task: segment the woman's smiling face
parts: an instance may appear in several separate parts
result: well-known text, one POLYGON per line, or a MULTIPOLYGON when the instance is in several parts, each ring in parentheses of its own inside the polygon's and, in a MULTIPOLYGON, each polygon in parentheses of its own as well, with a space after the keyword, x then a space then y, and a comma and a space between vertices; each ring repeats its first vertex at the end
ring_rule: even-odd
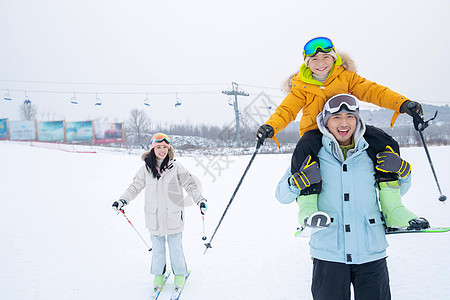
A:
POLYGON ((170 146, 165 143, 161 143, 155 146, 157 147, 154 148, 154 152, 157 159, 163 159, 167 156, 169 149, 170 146))

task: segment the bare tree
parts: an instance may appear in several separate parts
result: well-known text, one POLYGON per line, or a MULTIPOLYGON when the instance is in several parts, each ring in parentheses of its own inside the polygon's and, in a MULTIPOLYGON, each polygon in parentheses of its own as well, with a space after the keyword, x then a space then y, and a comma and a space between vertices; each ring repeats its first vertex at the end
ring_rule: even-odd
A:
MULTIPOLYGON (((40 119, 38 120, 43 121, 50 121, 65 120, 65 116, 61 114, 58 116, 56 112, 46 111, 39 113, 40 119)), ((89 118, 88 119, 89 121, 89 118)))
POLYGON ((19 115, 21 119, 27 120, 31 120, 36 118, 37 112, 37 107, 33 104, 30 102, 25 102, 19 106, 19 115))
POLYGON ((151 136, 151 121, 150 119, 144 110, 133 109, 130 114, 129 118, 125 124, 125 128, 127 143, 131 145, 144 145, 149 143, 151 136))

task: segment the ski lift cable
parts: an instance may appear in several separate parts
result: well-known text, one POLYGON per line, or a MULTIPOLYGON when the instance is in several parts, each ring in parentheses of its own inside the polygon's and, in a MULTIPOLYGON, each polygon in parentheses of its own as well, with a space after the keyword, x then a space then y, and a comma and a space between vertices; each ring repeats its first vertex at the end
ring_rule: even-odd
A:
MULTIPOLYGON (((134 83, 127 84, 123 83, 98 83, 64 82, 38 81, 12 80, 8 80, 0 79, 0 82, 36 83, 66 84, 71 84, 114 85, 125 85, 170 86, 190 86, 188 85, 197 86, 222 86, 225 84, 189 84, 185 83, 163 84, 156 84, 134 83)), ((13 92, 46 93, 51 94, 72 94, 73 91, 40 90, 34 89, 14 89, 0 88, 0 90, 5 91, 4 100, 12 100, 10 93, 13 92)), ((173 91, 161 91, 159 92, 99 92, 104 95, 140 95, 144 94, 155 95, 162 95, 173 94, 173 91)), ((218 89, 213 91, 180 91, 179 94, 189 94, 193 95, 198 94, 222 94, 218 89)), ((432 101, 421 101, 421 103, 433 105, 450 105, 450 101, 442 101, 434 100, 432 101)), ((243 87, 264 88, 276 90, 281 90, 277 88, 265 86, 243 84, 239 84, 239 86, 243 87)), ((83 91, 75 91, 79 94, 95 95, 97 92, 83 91)), ((275 98, 283 98, 286 96, 269 94, 268 96, 275 98)), ((250 92, 248 93, 252 94, 254 93, 250 92)))
MULTIPOLYGON (((69 85, 67 84, 80 85, 96 85, 119 86, 228 86, 230 83, 140 83, 132 82, 128 83, 122 82, 85 82, 63 81, 51 81, 29 80, 22 80, 4 79, 0 79, 0 82, 26 83, 41 84, 64 84, 69 85)), ((240 86, 260 88, 265 88, 269 89, 280 90, 282 87, 273 87, 256 85, 246 84, 239 84, 240 86)))
MULTIPOLYGON (((54 81, 32 80, 1 79, 0 82, 23 83, 41 84, 70 85, 94 85, 117 86, 226 86, 230 83, 135 83, 113 82, 85 82, 63 81, 54 81)), ((281 90, 281 87, 274 87, 241 83, 240 82, 239 87, 259 88, 277 90, 281 90)), ((35 93, 70 93, 65 91, 43 90, 28 90, 27 91, 35 93)), ((141 92, 102 92, 102 94, 112 94, 123 95, 144 94, 141 92)), ((179 92, 183 94, 205 94, 210 93, 212 94, 221 93, 216 91, 199 91, 195 92, 179 92)), ((422 101, 422 103, 437 104, 450 104, 450 101, 438 101, 434 100, 432 101, 422 101)), ((2 89, 2 90, 16 92, 25 92, 25 90, 2 89)), ((154 92, 148 94, 170 94, 174 92, 154 92)), ((90 92, 82 91, 76 93, 83 94, 95 94, 95 92, 90 92)), ((279 97, 279 95, 268 95, 270 96, 279 97)))
POLYGON ((244 84, 240 84, 240 86, 247 87, 260 88, 269 89, 278 90, 282 90, 282 88, 280 87, 274 87, 264 86, 254 85, 244 84))
POLYGON ((22 80, 18 80, 0 79, 0 82, 6 82, 25 83, 48 84, 58 84, 89 85, 101 85, 124 86, 223 86, 228 84, 226 83, 132 83, 110 82, 82 82, 60 81, 61 82, 53 81, 44 81, 22 80))
MULTIPOLYGON (((76 91, 77 94, 86 94, 93 95, 97 94, 108 95, 144 95, 142 94, 154 95, 173 94, 173 91, 151 92, 100 92, 80 91, 76 91)), ((28 90, 12 89, 8 89, 9 93, 10 92, 18 92, 41 93, 46 93, 53 94, 51 93, 60 94, 72 94, 74 91, 66 91, 44 90, 34 90, 26 89, 28 90)), ((182 91, 178 93, 182 94, 221 94, 221 91, 218 90, 214 91, 182 91)), ((7 89, 1 89, 6 91, 7 89)))
MULTIPOLYGON (((24 83, 41 84, 69 85, 92 85, 115 86, 226 86, 230 84, 218 83, 137 83, 109 82, 85 82, 57 81, 19 80, 0 79, 0 82, 24 83)), ((244 87, 257 88, 262 88, 276 90, 282 90, 280 88, 265 86, 246 84, 239 84, 238 86, 244 87)), ((56 92, 54 91, 45 91, 48 92, 56 92)), ((135 93, 139 95, 139 92, 135 93)))

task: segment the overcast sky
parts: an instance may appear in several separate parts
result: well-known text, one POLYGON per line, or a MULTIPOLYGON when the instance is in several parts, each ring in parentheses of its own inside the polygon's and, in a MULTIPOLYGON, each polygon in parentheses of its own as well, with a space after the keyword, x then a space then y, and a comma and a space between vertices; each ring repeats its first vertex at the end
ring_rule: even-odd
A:
POLYGON ((53 0, 0 0, 0 118, 19 119, 18 107, 27 95, 38 108, 38 118, 49 113, 73 122, 106 115, 114 121, 126 121, 132 108, 145 109, 154 122, 204 122, 220 125, 234 120, 233 108, 228 105, 228 97, 220 92, 231 88, 231 81, 237 82, 251 96, 239 98, 239 102, 243 107, 263 91, 277 104, 285 97, 279 88, 282 81, 290 74, 297 71, 302 62, 302 48, 309 39, 318 36, 326 36, 332 39, 337 49, 349 53, 355 61, 361 76, 384 85, 417 101, 432 104, 450 104, 447 87, 450 81, 450 0, 419 1, 415 0, 375 1, 352 0, 292 1, 233 0, 147 1, 128 0, 120 1, 79 0, 75 1, 53 0), (94 106, 96 94, 103 100, 102 106, 94 106), (79 103, 75 105, 69 102, 74 92, 79 103), (2 100, 8 89, 13 101, 2 100), (143 105, 147 93, 151 107, 143 105), (174 107, 177 98, 183 103, 180 107, 174 107))

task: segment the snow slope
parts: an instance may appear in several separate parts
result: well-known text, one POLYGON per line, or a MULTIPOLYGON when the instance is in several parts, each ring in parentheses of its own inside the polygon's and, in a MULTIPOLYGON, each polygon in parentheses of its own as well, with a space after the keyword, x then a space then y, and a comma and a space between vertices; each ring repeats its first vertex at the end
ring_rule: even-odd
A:
MULTIPOLYGON (((0 299, 147 299, 151 289, 152 278, 149 274, 151 254, 122 215, 116 215, 111 209, 111 205, 129 184, 142 163, 138 155, 123 155, 107 153, 74 153, 28 146, 11 142, 0 142, 0 200, 1 206, 0 229, 0 299)), ((273 198, 275 186, 289 164, 290 154, 257 156, 212 243, 213 247, 203 256, 204 246, 201 218, 197 206, 188 207, 184 242, 185 254, 192 273, 181 299, 245 299, 311 299, 310 286, 312 263, 309 256, 308 239, 292 237, 296 227, 297 206, 280 204, 273 198)), ((393 299, 450 299, 448 284, 450 276, 450 234, 389 235, 388 261, 393 299)), ((204 195, 209 201, 209 211, 205 218, 208 240, 219 220, 251 156, 227 157, 227 164, 214 178, 201 165, 198 157, 179 157, 180 161, 202 181, 204 195)), ((450 225, 450 204, 439 202, 437 188, 422 147, 402 149, 402 156, 413 165, 413 187, 403 199, 408 208, 429 220, 432 225, 450 225)), ((450 147, 430 147, 430 151, 444 195, 449 193, 450 163, 448 157, 450 147)), ((143 222, 143 195, 141 194, 126 210, 128 217, 149 243, 149 238, 143 222)), ((161 300, 169 297, 173 278, 162 293, 161 300)))

